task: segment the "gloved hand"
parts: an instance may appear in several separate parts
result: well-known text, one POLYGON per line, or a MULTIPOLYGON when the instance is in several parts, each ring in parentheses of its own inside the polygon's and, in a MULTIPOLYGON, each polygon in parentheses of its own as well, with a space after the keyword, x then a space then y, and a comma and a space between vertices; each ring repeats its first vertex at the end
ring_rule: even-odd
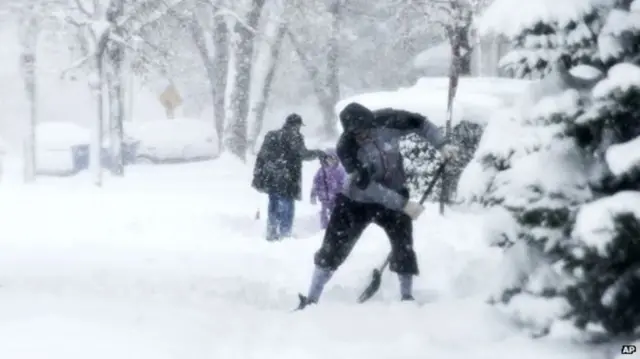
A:
POLYGON ((323 163, 325 163, 329 157, 328 154, 321 150, 315 150, 315 152, 319 160, 323 163))
POLYGON ((420 204, 412 201, 407 201, 407 202, 404 208, 403 207, 403 212, 409 216, 412 220, 416 220, 423 212, 425 208, 420 204))
POLYGON ((358 188, 362 190, 366 189, 368 187, 371 180, 371 173, 370 169, 366 166, 360 166, 355 172, 351 174, 353 177, 353 181, 358 188))
POLYGON ((445 160, 450 160, 454 158, 457 154, 458 153, 458 149, 455 145, 449 144, 445 144, 440 150, 440 152, 442 156, 445 160))

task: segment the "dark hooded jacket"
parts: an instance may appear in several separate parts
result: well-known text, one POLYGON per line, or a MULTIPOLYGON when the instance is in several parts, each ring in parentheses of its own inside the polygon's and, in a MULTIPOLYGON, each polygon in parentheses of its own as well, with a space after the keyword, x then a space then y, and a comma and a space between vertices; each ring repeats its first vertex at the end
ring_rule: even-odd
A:
POLYGON ((338 156, 349 177, 343 193, 353 200, 366 203, 377 203, 394 210, 402 210, 408 199, 408 193, 405 186, 406 178, 399 142, 403 136, 414 133, 423 138, 438 150, 445 144, 445 140, 436 126, 421 115, 405 111, 390 108, 372 111, 357 103, 351 103, 344 108, 339 115, 344 131, 338 142, 337 149, 338 156), (356 139, 355 131, 367 130, 365 139, 356 139))
POLYGON ((280 130, 269 131, 266 135, 255 162, 252 185, 257 190, 263 193, 274 194, 289 198, 301 199, 302 185, 302 161, 315 159, 320 155, 319 151, 307 150, 303 136, 289 120, 280 130))

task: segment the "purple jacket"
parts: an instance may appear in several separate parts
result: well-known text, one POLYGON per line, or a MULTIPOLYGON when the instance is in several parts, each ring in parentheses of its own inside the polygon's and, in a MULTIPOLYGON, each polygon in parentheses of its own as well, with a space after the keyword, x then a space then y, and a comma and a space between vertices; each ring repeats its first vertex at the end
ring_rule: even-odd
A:
POLYGON ((346 172, 339 163, 331 166, 323 165, 314 176, 312 189, 311 192, 311 198, 315 198, 322 203, 329 203, 333 201, 337 194, 341 192, 346 181, 346 172))

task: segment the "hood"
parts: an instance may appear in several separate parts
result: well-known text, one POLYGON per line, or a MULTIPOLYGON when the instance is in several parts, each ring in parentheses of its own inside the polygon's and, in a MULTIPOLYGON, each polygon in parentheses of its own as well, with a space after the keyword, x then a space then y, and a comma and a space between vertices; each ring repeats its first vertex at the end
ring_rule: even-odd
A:
POLYGON ((336 167, 338 166, 340 161, 336 151, 333 149, 325 149, 327 150, 323 150, 323 151, 328 157, 334 159, 336 162, 334 164, 330 165, 329 164, 326 160, 322 162, 324 166, 332 167, 336 167))
POLYGON ((350 132, 354 130, 372 128, 374 121, 374 116, 373 112, 364 106, 355 102, 351 102, 339 114, 339 118, 344 131, 345 132, 350 132))
POLYGON ((324 150, 324 153, 328 155, 328 156, 333 158, 338 159, 337 153, 336 150, 332 149, 328 149, 324 150))

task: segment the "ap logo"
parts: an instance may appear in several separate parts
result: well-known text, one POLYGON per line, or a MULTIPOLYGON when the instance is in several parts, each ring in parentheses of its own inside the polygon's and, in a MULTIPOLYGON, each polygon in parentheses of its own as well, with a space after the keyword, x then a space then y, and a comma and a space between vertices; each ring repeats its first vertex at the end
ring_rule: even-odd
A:
POLYGON ((637 349, 635 345, 623 345, 621 349, 621 354, 628 354, 628 355, 636 353, 637 349))

